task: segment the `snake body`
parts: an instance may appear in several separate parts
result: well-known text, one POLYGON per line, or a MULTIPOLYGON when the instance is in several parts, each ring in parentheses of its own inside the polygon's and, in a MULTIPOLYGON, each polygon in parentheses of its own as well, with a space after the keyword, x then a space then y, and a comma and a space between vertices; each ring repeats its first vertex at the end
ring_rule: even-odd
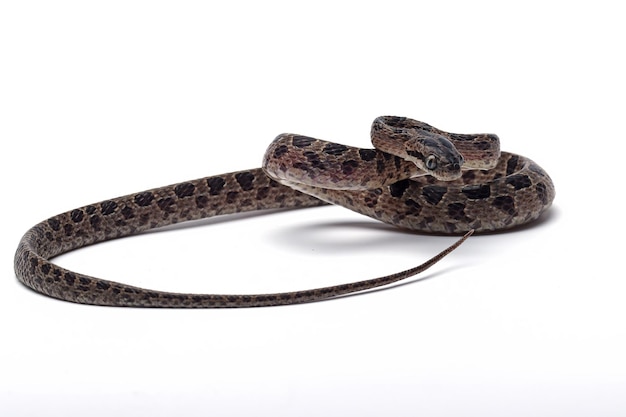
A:
POLYGON ((409 118, 385 116, 376 119, 372 126, 372 140, 377 149, 361 149, 296 134, 281 134, 271 143, 264 158, 263 167, 203 178, 132 194, 81 207, 47 219, 28 230, 21 240, 15 255, 15 273, 21 282, 36 291, 63 300, 94 305, 149 307, 254 307, 311 302, 389 284, 416 274, 433 265, 463 242, 473 231, 484 232, 508 229, 536 220, 552 203, 555 193, 552 181, 544 170, 528 158, 500 151, 498 136, 450 134, 409 118), (313 207, 328 204, 336 204, 392 225, 416 231, 466 235, 453 245, 418 267, 380 278, 316 289, 274 294, 239 295, 207 294, 183 294, 149 290, 73 272, 52 263, 50 259, 74 249, 168 225, 220 215, 268 209, 313 207))

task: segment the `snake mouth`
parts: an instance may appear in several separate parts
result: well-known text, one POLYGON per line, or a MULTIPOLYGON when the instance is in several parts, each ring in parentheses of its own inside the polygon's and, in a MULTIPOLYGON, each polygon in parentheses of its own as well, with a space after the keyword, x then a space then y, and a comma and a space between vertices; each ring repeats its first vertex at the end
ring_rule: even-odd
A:
POLYGON ((463 156, 457 152, 456 154, 450 153, 447 155, 439 155, 437 158, 435 155, 431 155, 424 160, 424 168, 427 174, 441 181, 452 181, 458 179, 462 176, 462 168, 465 162, 463 156))
POLYGON ((461 164, 457 163, 451 163, 436 170, 428 173, 428 174, 441 181, 452 181, 461 178, 462 175, 461 164))

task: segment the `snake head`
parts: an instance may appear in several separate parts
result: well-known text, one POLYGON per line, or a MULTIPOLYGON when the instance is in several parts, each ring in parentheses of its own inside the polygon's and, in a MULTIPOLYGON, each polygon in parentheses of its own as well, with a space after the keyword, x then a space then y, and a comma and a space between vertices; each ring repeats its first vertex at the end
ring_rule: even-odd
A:
POLYGON ((464 162, 464 158, 450 141, 446 138, 440 135, 435 134, 428 137, 422 137, 409 139, 404 143, 406 155, 405 159, 414 163, 427 174, 432 176, 439 180, 446 181, 454 180, 461 177, 461 168, 464 162))

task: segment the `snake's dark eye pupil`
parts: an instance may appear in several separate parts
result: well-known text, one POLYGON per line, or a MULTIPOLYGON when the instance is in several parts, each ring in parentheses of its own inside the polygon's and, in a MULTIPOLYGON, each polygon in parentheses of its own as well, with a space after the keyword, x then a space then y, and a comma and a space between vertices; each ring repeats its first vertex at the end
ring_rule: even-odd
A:
POLYGON ((431 155, 426 158, 425 165, 428 170, 435 170, 437 167, 437 160, 435 156, 433 155, 431 155))

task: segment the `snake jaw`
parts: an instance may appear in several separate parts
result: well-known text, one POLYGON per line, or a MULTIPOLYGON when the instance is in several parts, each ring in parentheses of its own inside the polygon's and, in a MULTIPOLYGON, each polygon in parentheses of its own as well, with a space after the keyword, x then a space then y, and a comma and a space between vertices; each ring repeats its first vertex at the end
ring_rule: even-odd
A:
POLYGON ((459 155, 460 158, 450 161, 435 171, 430 174, 439 180, 446 181, 450 181, 455 180, 461 177, 462 173, 461 168, 464 162, 463 157, 459 155))

